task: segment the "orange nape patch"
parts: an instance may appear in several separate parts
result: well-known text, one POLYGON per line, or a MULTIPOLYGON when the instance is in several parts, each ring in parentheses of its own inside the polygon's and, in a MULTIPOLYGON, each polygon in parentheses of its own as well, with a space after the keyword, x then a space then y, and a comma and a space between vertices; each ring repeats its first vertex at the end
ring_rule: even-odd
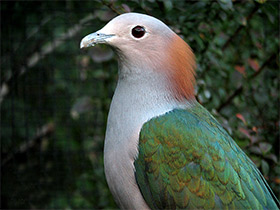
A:
POLYGON ((172 91, 174 95, 177 100, 181 100, 186 99, 191 100, 195 98, 194 96, 195 74, 195 70, 196 66, 195 57, 192 50, 186 42, 175 33, 171 40, 168 44, 167 49, 167 55, 166 64, 168 72, 168 76, 171 83, 172 91))

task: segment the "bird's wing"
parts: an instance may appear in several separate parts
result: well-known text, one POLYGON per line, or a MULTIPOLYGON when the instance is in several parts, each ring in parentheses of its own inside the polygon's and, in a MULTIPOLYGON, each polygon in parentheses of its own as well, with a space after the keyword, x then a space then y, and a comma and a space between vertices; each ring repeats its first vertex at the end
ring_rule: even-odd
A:
POLYGON ((276 204, 272 197, 274 196, 260 172, 252 162, 236 144, 233 140, 208 111, 197 103, 193 108, 185 110, 180 109, 176 109, 161 116, 152 119, 144 124, 140 132, 139 145, 139 153, 138 157, 135 161, 135 174, 138 185, 144 198, 149 206, 153 209, 173 209, 177 208, 198 209, 270 209, 277 209, 276 204))

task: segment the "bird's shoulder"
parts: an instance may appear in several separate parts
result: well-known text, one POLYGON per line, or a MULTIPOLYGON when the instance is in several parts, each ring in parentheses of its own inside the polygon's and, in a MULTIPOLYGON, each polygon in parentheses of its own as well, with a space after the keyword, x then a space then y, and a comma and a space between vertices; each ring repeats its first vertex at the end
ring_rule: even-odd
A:
POLYGON ((267 205, 267 190, 260 174, 252 162, 238 146, 212 115, 198 103, 187 109, 175 109, 163 115, 154 118, 145 123, 141 130, 139 140, 139 153, 138 157, 135 161, 136 175, 137 182, 144 197, 148 204, 155 208, 200 208, 204 209, 213 208, 225 208, 225 206, 231 209, 239 208, 242 209, 260 209, 267 205))
MULTIPOLYGON (((139 139, 139 145, 145 154, 145 156, 149 156, 162 147, 166 153, 168 153, 173 150, 180 151, 183 153, 187 152, 188 154, 186 158, 191 161, 195 159, 195 157, 200 158, 204 155, 198 154, 205 150, 210 153, 213 151, 220 157, 225 156, 224 152, 232 151, 237 154, 240 154, 239 151, 240 150, 233 140, 224 129, 210 113, 203 107, 200 104, 196 103, 189 108, 183 109, 174 109, 160 116, 151 119, 142 126, 139 139)), ((215 156, 215 154, 211 154, 211 157, 215 156)))

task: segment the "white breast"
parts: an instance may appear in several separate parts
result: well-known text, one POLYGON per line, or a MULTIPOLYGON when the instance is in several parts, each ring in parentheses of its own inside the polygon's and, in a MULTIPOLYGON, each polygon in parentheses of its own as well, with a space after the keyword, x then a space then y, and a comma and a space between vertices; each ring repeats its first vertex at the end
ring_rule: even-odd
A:
POLYGON ((112 101, 108 118, 105 142, 104 155, 105 172, 107 181, 110 189, 116 201, 121 208, 130 209, 149 209, 143 198, 135 180, 134 171, 134 161, 138 154, 138 142, 140 130, 143 124, 153 117, 161 115, 175 108, 188 106, 187 102, 182 104, 171 99, 169 90, 165 87, 166 81, 154 72, 147 75, 139 74, 139 76, 135 75, 132 78, 121 75, 112 101))

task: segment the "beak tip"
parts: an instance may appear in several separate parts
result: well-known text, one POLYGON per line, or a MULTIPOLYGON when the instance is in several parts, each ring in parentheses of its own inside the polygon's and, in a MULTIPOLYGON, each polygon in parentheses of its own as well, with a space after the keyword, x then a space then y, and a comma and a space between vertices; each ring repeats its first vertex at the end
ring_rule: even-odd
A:
POLYGON ((80 49, 83 49, 85 47, 83 42, 80 42, 80 49))
POLYGON ((97 44, 102 43, 107 43, 107 39, 112 37, 115 35, 111 34, 104 34, 97 32, 90 34, 86 36, 81 40, 80 45, 80 49, 94 46, 97 44))
POLYGON ((92 42, 92 37, 88 36, 87 36, 83 38, 80 43, 80 49, 86 48, 92 46, 96 45, 94 44, 96 43, 92 42))
POLYGON ((80 45, 80 49, 86 48, 88 45, 88 40, 86 38, 88 37, 85 37, 81 40, 80 45))

